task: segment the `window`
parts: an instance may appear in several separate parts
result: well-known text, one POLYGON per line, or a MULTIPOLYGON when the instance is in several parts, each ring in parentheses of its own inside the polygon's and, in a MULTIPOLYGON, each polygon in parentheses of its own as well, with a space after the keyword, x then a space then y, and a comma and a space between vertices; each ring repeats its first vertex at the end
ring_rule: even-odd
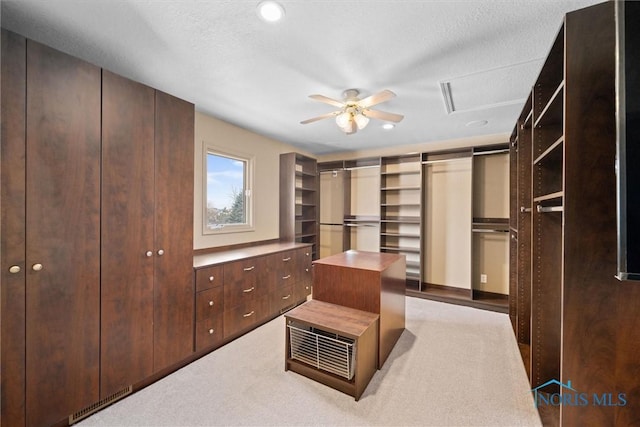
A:
POLYGON ((253 164, 253 158, 249 156, 223 153, 211 147, 205 146, 205 183, 204 230, 205 234, 246 231, 253 230, 251 194, 251 180, 253 164))

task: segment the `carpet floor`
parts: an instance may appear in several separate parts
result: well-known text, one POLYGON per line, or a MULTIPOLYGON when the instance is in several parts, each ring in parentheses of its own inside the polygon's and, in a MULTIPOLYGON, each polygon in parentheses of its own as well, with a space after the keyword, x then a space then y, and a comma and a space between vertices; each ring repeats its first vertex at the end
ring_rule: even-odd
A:
POLYGON ((508 316, 504 314, 409 297, 406 301, 406 328, 383 367, 376 373, 358 403, 351 397, 293 372, 284 372, 284 350, 285 322, 281 316, 151 385, 80 422, 79 426, 393 426, 541 426, 508 316))

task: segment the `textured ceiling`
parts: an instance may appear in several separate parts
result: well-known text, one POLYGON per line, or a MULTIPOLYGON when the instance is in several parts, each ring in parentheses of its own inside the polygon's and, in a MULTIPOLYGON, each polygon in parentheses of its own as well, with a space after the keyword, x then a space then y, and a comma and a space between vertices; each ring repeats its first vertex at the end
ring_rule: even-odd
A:
POLYGON ((255 132, 318 154, 420 143, 510 132, 542 63, 561 24, 564 13, 601 2, 597 0, 565 0, 351 1, 281 1, 287 14, 278 24, 262 22, 256 14, 257 1, 171 0, 2 0, 2 26, 135 80, 193 102, 197 110, 255 132), (319 93, 338 100, 345 89, 358 88, 363 97, 388 88, 398 96, 376 108, 406 116, 392 131, 382 130, 380 121, 372 120, 366 129, 353 135, 344 135, 330 119, 301 126, 300 121, 335 110, 330 106, 310 99, 307 95, 319 93), (454 111, 447 112, 443 88, 448 88, 454 111), (479 127, 465 124, 484 119, 489 124, 479 127))

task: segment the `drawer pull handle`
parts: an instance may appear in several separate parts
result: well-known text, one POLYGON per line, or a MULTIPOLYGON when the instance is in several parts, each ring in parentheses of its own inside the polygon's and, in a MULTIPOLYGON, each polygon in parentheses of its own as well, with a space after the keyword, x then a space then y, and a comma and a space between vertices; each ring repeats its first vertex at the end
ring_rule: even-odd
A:
POLYGON ((282 277, 283 280, 289 279, 291 276, 291 274, 289 274, 287 275, 282 277))
POLYGON ((244 288, 243 293, 248 293, 252 292, 255 288, 254 286, 248 289, 245 289, 244 288))
POLYGON ((252 311, 246 314, 243 314, 243 317, 246 318, 252 316, 255 312, 256 311, 252 311))
POLYGON ((286 257, 285 259, 284 257, 282 261, 284 262, 287 262, 291 260, 291 257, 286 257))
POLYGON ((213 306, 214 305, 214 301, 212 300, 210 301, 209 302, 209 306, 213 306))
POLYGON ((209 334, 213 334, 214 333, 214 329, 209 329, 208 332, 209 334))
POLYGON ((282 296, 282 300, 286 300, 290 298, 291 296, 291 294, 288 295, 283 297, 282 296))
POLYGON ((209 282, 213 282, 214 280, 214 276, 209 276, 209 282))
POLYGON ((309 252, 307 252, 306 251, 305 256, 309 256, 309 252))
POLYGON ((243 268, 244 271, 251 271, 256 267, 254 266, 250 266, 252 267, 243 268))

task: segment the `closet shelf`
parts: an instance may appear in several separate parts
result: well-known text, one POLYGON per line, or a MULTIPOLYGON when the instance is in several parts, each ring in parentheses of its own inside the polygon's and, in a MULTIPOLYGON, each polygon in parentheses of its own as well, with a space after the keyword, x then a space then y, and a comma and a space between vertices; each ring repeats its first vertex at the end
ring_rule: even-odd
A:
POLYGON ((563 111, 563 102, 564 84, 564 80, 562 80, 556 89, 536 120, 534 126, 536 128, 543 126, 562 123, 563 111))
POLYGON ((385 187, 381 188, 381 191, 395 191, 414 190, 421 190, 421 186, 396 186, 392 187, 385 187))
POLYGON ((399 171, 381 172, 382 177, 383 176, 391 176, 410 175, 419 175, 421 171, 419 170, 406 170, 404 171, 399 171))
POLYGON ((388 246, 381 246, 380 250, 385 251, 401 252, 414 253, 420 253, 420 248, 412 247, 389 246, 388 246))
POLYGON ((381 218, 381 222, 392 223, 403 223, 420 224, 420 217, 418 216, 413 217, 407 216, 402 216, 392 217, 386 216, 388 217, 381 218))
POLYGON ((401 233, 383 232, 379 234, 382 236, 392 237, 403 238, 420 238, 420 234, 401 233))
POLYGON ((541 154, 534 160, 533 165, 537 165, 545 159, 552 158, 552 156, 557 159, 562 160, 562 145, 564 141, 564 135, 562 135, 541 154))
POLYGON ((298 191, 303 191, 314 192, 317 190, 314 188, 302 186, 297 186, 294 188, 298 191))
POLYGON ((534 202, 539 202, 551 200, 556 199, 561 199, 563 196, 563 191, 559 191, 553 193, 547 194, 540 196, 534 198, 534 202))

